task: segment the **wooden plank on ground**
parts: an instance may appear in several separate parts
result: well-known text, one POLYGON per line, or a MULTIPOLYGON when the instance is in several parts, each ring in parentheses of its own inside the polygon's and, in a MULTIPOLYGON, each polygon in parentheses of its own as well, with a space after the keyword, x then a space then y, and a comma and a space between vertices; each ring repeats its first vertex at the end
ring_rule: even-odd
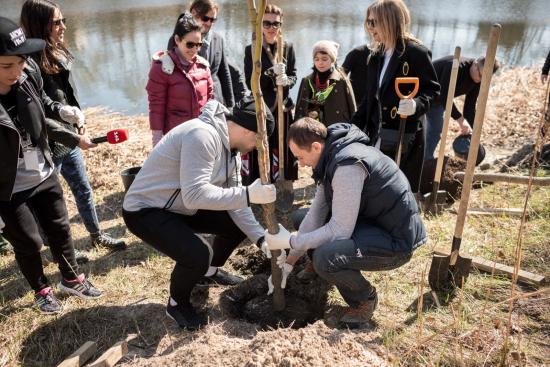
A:
POLYGON ((87 341, 78 349, 58 365, 58 367, 80 367, 87 361, 96 353, 97 349, 97 344, 92 341, 87 341))
POLYGON ((124 340, 117 343, 110 348, 102 355, 95 361, 90 364, 89 367, 112 367, 123 357, 128 353, 128 344, 126 340, 124 340))
MULTIPOLYGON (((512 278, 514 269, 510 266, 499 263, 479 257, 473 256, 472 259, 472 266, 481 271, 498 275, 503 275, 512 278)), ((545 276, 533 273, 520 269, 518 273, 518 282, 525 283, 539 287, 544 285, 546 281, 545 276)), ((447 256, 450 254, 448 250, 436 248, 433 252, 438 255, 447 256)))
MULTIPOLYGON (((492 173, 475 173, 473 180, 476 181, 493 182, 501 182, 517 184, 528 184, 529 180, 529 176, 518 176, 510 174, 492 173)), ((550 186, 550 177, 533 177, 532 184, 535 186, 550 186)), ((456 172, 454 175, 454 179, 461 181, 464 181, 465 172, 456 172)))
MULTIPOLYGON (((521 217, 523 214, 523 209, 517 208, 471 208, 467 210, 467 215, 480 216, 508 216, 521 217)), ((450 212, 456 213, 455 208, 450 212)))

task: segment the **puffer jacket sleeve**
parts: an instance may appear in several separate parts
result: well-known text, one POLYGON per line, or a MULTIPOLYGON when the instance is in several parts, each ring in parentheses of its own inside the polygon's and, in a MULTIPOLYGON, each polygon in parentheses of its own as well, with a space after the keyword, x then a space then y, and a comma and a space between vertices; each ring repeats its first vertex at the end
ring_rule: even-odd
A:
MULTIPOLYGON (((165 130, 165 126, 167 110, 167 103, 169 83, 169 75, 163 72, 161 63, 155 61, 152 65, 149 74, 148 82, 146 88, 148 94, 149 108, 149 121, 151 130, 165 130)), ((210 84, 212 81, 210 77, 210 84)))
POLYGON ((208 68, 207 88, 207 100, 210 100, 214 98, 214 88, 213 81, 210 68, 208 68))

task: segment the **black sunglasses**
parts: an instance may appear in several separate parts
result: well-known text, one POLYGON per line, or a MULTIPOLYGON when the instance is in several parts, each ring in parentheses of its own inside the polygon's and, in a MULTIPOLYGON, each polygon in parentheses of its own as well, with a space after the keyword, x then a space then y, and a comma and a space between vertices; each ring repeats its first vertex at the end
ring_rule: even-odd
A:
POLYGON ((376 27, 377 22, 376 21, 375 19, 367 18, 366 23, 368 28, 372 28, 376 27))
POLYGON ((207 22, 211 21, 212 23, 216 22, 217 18, 213 17, 210 17, 205 15, 201 17, 201 19, 203 22, 207 22))
POLYGON ((59 19, 53 20, 53 24, 56 26, 60 26, 62 22, 65 26, 67 18, 61 18, 59 19))
POLYGON ((187 41, 185 44, 188 49, 190 49, 196 47, 200 48, 201 47, 203 43, 202 42, 194 43, 196 42, 187 41))
POLYGON ((278 21, 272 22, 264 20, 262 23, 264 29, 265 28, 267 29, 272 28, 277 29, 281 27, 282 24, 283 23, 278 21))

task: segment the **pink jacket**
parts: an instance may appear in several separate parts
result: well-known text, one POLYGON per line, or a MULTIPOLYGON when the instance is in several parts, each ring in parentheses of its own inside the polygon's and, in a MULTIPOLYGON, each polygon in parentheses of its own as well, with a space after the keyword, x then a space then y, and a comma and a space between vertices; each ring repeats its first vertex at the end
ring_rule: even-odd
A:
POLYGON ((213 84, 208 62, 198 55, 187 67, 183 65, 173 50, 156 55, 152 64, 146 89, 148 93, 150 130, 162 130, 164 134, 176 126, 188 120, 198 117, 201 109, 209 99, 213 98, 213 84))

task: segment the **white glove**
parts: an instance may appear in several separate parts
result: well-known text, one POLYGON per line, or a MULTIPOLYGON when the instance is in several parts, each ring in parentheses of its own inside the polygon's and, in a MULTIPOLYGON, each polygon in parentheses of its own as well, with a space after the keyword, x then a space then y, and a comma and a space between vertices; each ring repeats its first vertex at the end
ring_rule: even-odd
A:
POLYGON ((409 116, 414 114, 416 110, 416 103, 413 98, 410 98, 406 99, 401 99, 399 103, 399 107, 397 111, 398 114, 402 115, 409 116))
POLYGON ((278 76, 286 73, 286 65, 283 63, 277 63, 271 67, 272 70, 275 75, 278 76))
POLYGON ((277 266, 283 269, 283 267, 286 262, 287 255, 285 250, 282 250, 280 255, 276 258, 276 262, 277 266))
MULTIPOLYGON (((289 274, 291 273, 293 269, 293 265, 286 263, 284 263, 282 269, 281 289, 285 289, 286 287, 287 279, 289 274)), ((272 280, 272 275, 270 275, 268 279, 268 295, 272 294, 274 290, 274 286, 272 280)))
POLYGON ((249 201, 250 203, 259 204, 265 204, 274 202, 276 199, 276 187, 272 184, 263 185, 258 177, 251 185, 246 187, 248 195, 249 201))
POLYGON ((282 250, 290 248, 290 239, 291 235, 290 232, 279 223, 279 232, 276 234, 270 234, 266 229, 265 234, 265 239, 268 244, 269 250, 282 250))
POLYGON ((163 136, 163 131, 161 130, 152 130, 152 144, 153 148, 159 143, 163 136))
POLYGON ((65 121, 79 128, 83 128, 85 121, 85 117, 81 110, 77 107, 73 106, 62 106, 59 112, 61 118, 65 121))
POLYGON ((289 85, 290 83, 288 76, 285 74, 281 74, 276 77, 276 85, 279 86, 284 86, 282 87, 289 85))
POLYGON ((5 227, 5 223, 3 221, 1 216, 0 218, 0 233, 3 233, 3 228, 5 227))
POLYGON ((260 246, 260 249, 265 255, 268 259, 271 259, 272 255, 271 256, 271 251, 269 250, 267 242, 264 240, 263 240, 260 246))

